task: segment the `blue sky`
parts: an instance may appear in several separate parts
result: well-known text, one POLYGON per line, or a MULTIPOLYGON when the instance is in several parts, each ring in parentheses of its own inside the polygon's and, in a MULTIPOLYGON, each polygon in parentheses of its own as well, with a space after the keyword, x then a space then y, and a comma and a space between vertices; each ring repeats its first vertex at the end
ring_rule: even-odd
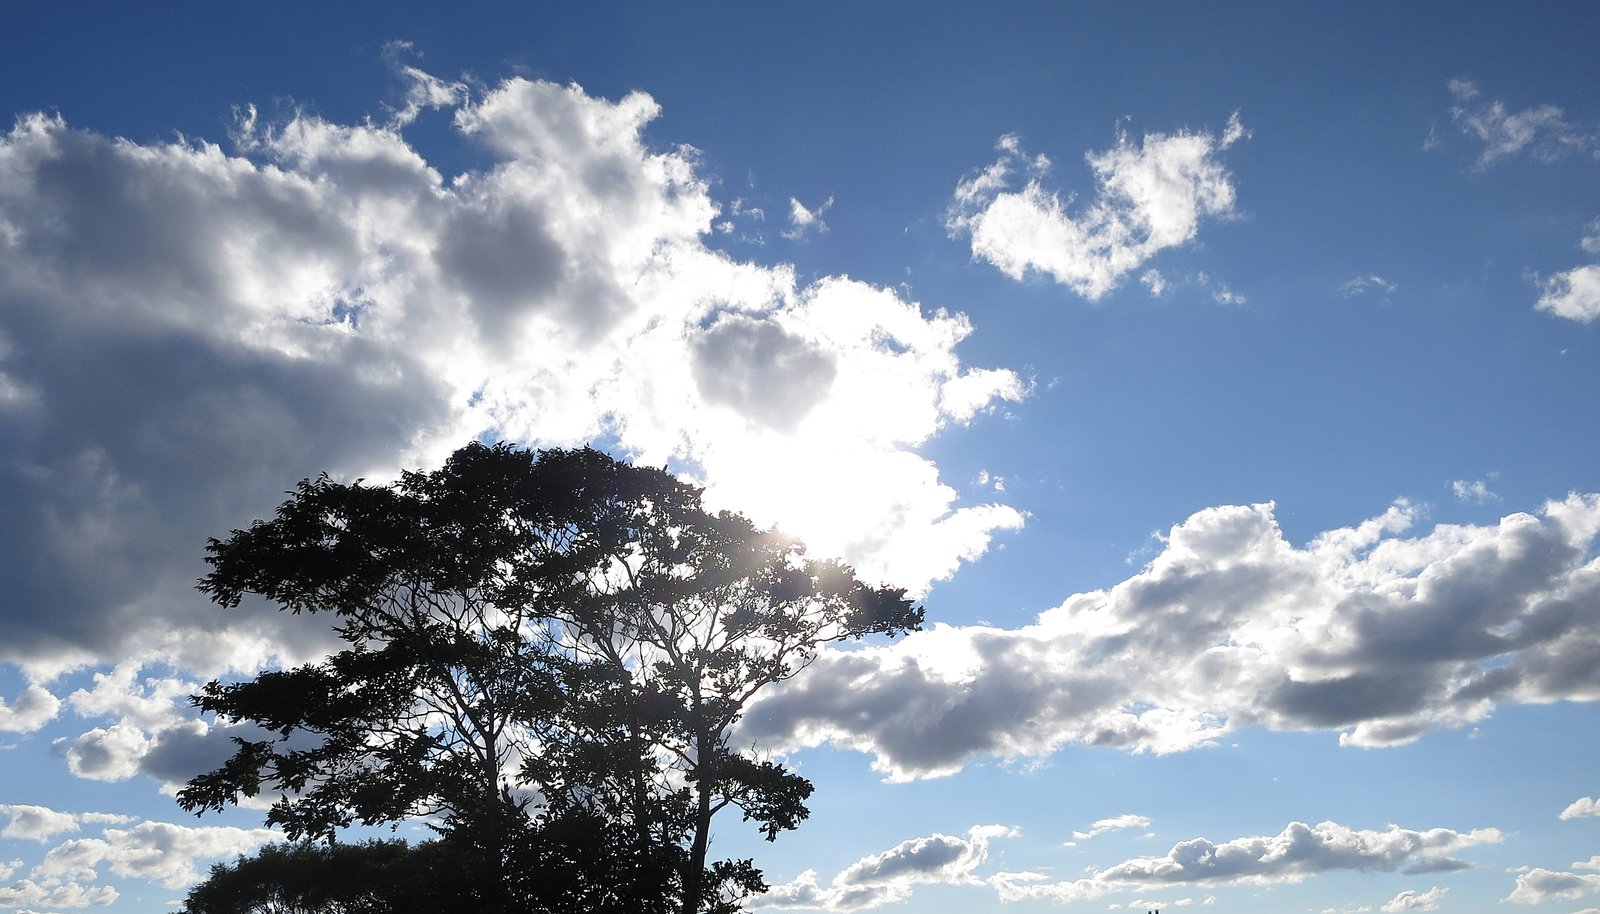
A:
POLYGON ((924 595, 930 630, 895 645, 832 653, 751 710, 743 736, 787 757, 818 784, 811 821, 771 846, 725 822, 717 848, 755 856, 774 886, 761 910, 1352 912, 1600 911, 1600 782, 1593 762, 1600 681, 1600 434, 1592 406, 1600 375, 1600 15, 1591 4, 1262 4, 707 4, 424 9, 398 4, 177 5, 131 15, 123 4, 23 5, 0 18, 0 411, 0 912, 168 911, 209 864, 269 840, 256 809, 190 818, 170 800, 174 786, 223 757, 228 732, 185 707, 205 679, 313 658, 328 642, 299 619, 220 611, 192 591, 206 541, 267 512, 296 480, 321 472, 376 479, 436 462, 471 437, 601 446, 699 479, 709 497, 924 595))

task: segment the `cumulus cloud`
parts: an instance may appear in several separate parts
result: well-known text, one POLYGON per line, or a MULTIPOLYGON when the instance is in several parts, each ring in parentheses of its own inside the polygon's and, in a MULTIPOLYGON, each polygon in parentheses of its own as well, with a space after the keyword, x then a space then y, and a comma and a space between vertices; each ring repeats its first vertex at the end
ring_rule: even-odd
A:
POLYGON ((72 814, 57 811, 46 807, 22 804, 0 804, 0 811, 10 816, 6 827, 0 831, 0 837, 39 841, 46 841, 58 833, 74 831, 78 828, 78 818, 72 814))
POLYGON ((187 716, 189 696, 199 691, 202 684, 198 681, 171 677, 139 676, 145 666, 138 661, 124 661, 108 672, 92 674, 92 688, 75 690, 66 699, 76 713, 84 717, 101 716, 115 717, 144 730, 162 730, 177 725, 187 716))
POLYGON ((200 880, 196 861, 229 858, 249 852, 266 843, 282 839, 281 833, 268 829, 242 829, 224 826, 190 827, 146 820, 129 829, 107 828, 99 838, 71 839, 51 849, 33 874, 38 877, 87 881, 97 878, 99 869, 103 866, 119 877, 152 880, 172 889, 182 888, 200 880))
POLYGON ((1541 294, 1535 305, 1536 309, 1582 323, 1589 323, 1600 316, 1600 265, 1591 264, 1578 267, 1558 273, 1543 281, 1541 294))
POLYGON ((59 741, 57 745, 63 745, 69 770, 76 776, 91 780, 113 782, 127 779, 139 772, 141 760, 151 747, 152 740, 137 727, 127 722, 119 722, 109 727, 96 727, 73 739, 59 741))
POLYGON ((1022 628, 935 625, 890 646, 824 652, 807 672, 757 701, 742 724, 744 736, 776 749, 828 743, 870 753, 877 769, 898 780, 951 774, 976 757, 1035 758, 1070 743, 1166 753, 1207 745, 1240 728, 1336 731, 1342 745, 1373 747, 1410 742, 1432 729, 1460 727, 1482 719, 1500 704, 1600 700, 1600 559, 1593 558, 1600 524, 1600 495, 1576 495, 1546 504, 1538 514, 1513 513, 1487 525, 1443 525, 1408 537, 1418 510, 1404 501, 1358 526, 1327 531, 1303 546, 1292 545, 1278 528, 1273 504, 1209 508, 1170 529, 1157 556, 1135 575, 1109 589, 1075 594, 1022 628))
POLYGON ((36 906, 53 909, 71 909, 111 905, 121 895, 115 888, 108 886, 87 887, 74 882, 51 882, 41 883, 28 879, 22 879, 8 886, 0 886, 0 908, 21 908, 25 906, 36 906))
POLYGON ((1503 159, 1525 152, 1542 161, 1552 161, 1569 154, 1593 150, 1597 139, 1594 134, 1568 122, 1562 109, 1554 105, 1544 104, 1512 112, 1502 101, 1485 99, 1474 81, 1453 78, 1447 85, 1456 103, 1450 110, 1451 118, 1460 130, 1482 142, 1484 147, 1477 163, 1478 168, 1486 168, 1503 159))
POLYGON ((1439 903, 1448 892, 1448 888, 1435 886, 1425 892, 1414 890, 1403 890, 1381 907, 1381 911, 1393 914, 1409 911, 1430 911, 1438 909, 1439 903))
POLYGON ((37 731, 56 717, 62 704, 49 690, 37 684, 30 684, 18 697, 8 704, 4 699, 0 699, 0 731, 26 733, 37 731))
MULTIPOLYGON (((578 87, 516 78, 475 90, 404 66, 408 98, 389 123, 335 124, 308 114, 265 124, 246 108, 229 149, 201 141, 139 144, 72 128, 57 116, 25 115, 0 140, 0 503, 0 659, 25 664, 39 682, 67 667, 111 659, 159 657, 203 675, 305 658, 327 647, 326 634, 264 614, 223 618, 192 593, 204 541, 267 513, 294 480, 323 472, 382 480, 404 467, 427 466, 478 434, 536 445, 572 445, 600 439, 653 466, 671 461, 710 484, 708 501, 784 527, 822 553, 852 560, 866 575, 921 589, 985 552, 994 533, 1022 525, 1021 513, 1001 503, 963 505, 919 446, 1026 391, 1014 372, 963 366, 955 349, 972 328, 963 315, 927 309, 891 290, 840 277, 802 284, 790 268, 735 261, 703 244, 719 212, 694 149, 652 146, 644 131, 660 109, 647 94, 594 98, 578 87), (404 139, 403 126, 430 107, 450 111, 458 140, 481 148, 490 164, 447 180, 404 139)), ((31 729, 55 711, 44 693, 32 689, 0 711, 0 727, 31 729)), ((78 748, 81 768, 114 774, 113 727, 78 748)))
POLYGON ((808 870, 792 882, 778 886, 751 902, 754 909, 812 909, 843 912, 864 910, 907 899, 917 884, 980 885, 984 882, 973 873, 988 860, 988 844, 991 839, 1016 836, 1016 830, 1005 826, 988 825, 969 828, 966 838, 937 833, 907 840, 888 850, 862 858, 839 873, 828 887, 820 886, 815 870, 808 870))
MULTIPOLYGON (((201 682, 165 675, 145 675, 153 669, 170 670, 164 663, 148 664, 135 660, 121 663, 108 672, 92 673, 92 687, 71 692, 66 701, 81 718, 109 718, 110 726, 97 726, 73 738, 63 737, 54 741, 73 774, 90 780, 119 781, 141 774, 153 777, 170 794, 197 774, 216 768, 235 751, 234 737, 253 738, 258 734, 254 725, 207 723, 188 704, 189 696, 200 691, 201 682)), ((84 823, 120 822, 117 818, 91 813, 75 817, 84 823)))
POLYGON ((1585 796, 1577 799, 1567 806, 1560 814, 1559 819, 1566 820, 1588 817, 1600 817, 1600 801, 1595 798, 1585 796))
POLYGON ((989 879, 1005 902, 1042 898, 1062 903, 1095 899, 1116 891, 1175 885, 1267 885, 1300 882, 1321 872, 1338 871, 1423 873, 1463 868, 1466 864, 1448 855, 1473 846, 1500 842, 1501 836, 1496 829, 1476 829, 1466 833, 1442 828, 1419 831, 1392 825, 1382 831, 1353 829, 1331 821, 1312 826, 1293 821, 1279 835, 1242 837, 1218 844, 1202 837, 1176 844, 1165 856, 1135 858, 1070 881, 1052 882, 1037 873, 999 873, 989 879))
MULTIPOLYGON (((974 258, 983 258, 1016 280, 1033 273, 1044 274, 1092 301, 1101 298, 1158 252, 1193 241, 1202 220, 1232 215, 1236 198, 1232 179, 1216 155, 1247 135, 1235 113, 1220 136, 1204 132, 1151 133, 1136 142, 1120 131, 1114 148, 1085 155, 1095 181, 1095 198, 1072 213, 1073 197, 1046 188, 1043 180, 1052 163, 1047 157, 1024 155, 1018 137, 1008 135, 999 141, 1000 159, 959 183, 945 222, 950 233, 969 237, 974 258)), ((1146 273, 1145 284, 1160 295, 1160 274, 1146 273)))
MULTIPOLYGON (((1590 264, 1557 273, 1540 281, 1541 294, 1534 308, 1564 318, 1587 324, 1600 317, 1600 265, 1590 264)), ((1588 225, 1588 234, 1580 241, 1580 247, 1588 253, 1600 253, 1600 219, 1588 225)))
POLYGON ((1553 871, 1541 868, 1524 868, 1518 871, 1514 889, 1504 900, 1521 904, 1538 904, 1553 900, 1574 900, 1600 890, 1600 875, 1593 875, 1553 871))

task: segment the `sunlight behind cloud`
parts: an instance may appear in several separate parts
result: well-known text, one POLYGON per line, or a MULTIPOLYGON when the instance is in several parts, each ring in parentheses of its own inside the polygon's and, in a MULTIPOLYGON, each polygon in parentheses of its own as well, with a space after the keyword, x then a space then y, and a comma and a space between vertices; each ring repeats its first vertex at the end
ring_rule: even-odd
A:
MULTIPOLYGON (((740 262, 704 246, 719 211, 693 149, 651 145, 643 132, 661 108, 642 92, 611 102, 570 85, 511 78, 470 98, 466 88, 405 67, 413 86, 391 126, 338 124, 304 113, 270 124, 247 108, 236 127, 237 155, 201 142, 138 144, 71 129, 60 117, 25 116, 0 143, 1 298, 13 305, 0 325, 8 422, 1 487, 11 508, 0 535, 19 558, 6 569, 8 657, 61 665, 154 652, 183 630, 201 542, 264 511, 288 483, 321 471, 380 480, 405 467, 433 464, 466 439, 483 435, 540 447, 606 440, 647 464, 671 463, 707 481, 709 501, 775 525, 875 577, 920 591, 983 553, 995 532, 1021 526, 1022 513, 1002 504, 963 505, 919 446, 1026 392, 1010 369, 965 367, 954 350, 973 328, 964 315, 925 309, 892 290, 839 276, 802 284, 790 267, 740 262), (491 152, 491 165, 445 181, 399 132, 424 108, 452 108, 459 135, 491 152), (44 614, 46 584, 27 569, 74 567, 83 548, 103 554, 107 577, 78 583, 63 615, 44 614), (112 622, 136 608, 171 620, 167 632, 112 622), (55 466, 48 479, 26 467, 55 466)), ((186 660, 205 670, 262 662, 238 655, 242 646, 292 643, 247 634, 188 644, 186 660), (220 652, 208 661, 194 655, 205 642, 220 652)), ((132 735, 111 727, 76 746, 77 766, 113 776, 132 735)), ((50 710, 30 691, 0 722, 26 730, 50 710)))

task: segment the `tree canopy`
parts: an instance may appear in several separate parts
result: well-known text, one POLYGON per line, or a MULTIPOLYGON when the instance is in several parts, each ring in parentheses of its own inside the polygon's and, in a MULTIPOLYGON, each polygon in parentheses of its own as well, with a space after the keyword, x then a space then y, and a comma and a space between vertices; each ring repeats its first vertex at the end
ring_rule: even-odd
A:
POLYGON ((823 644, 875 634, 893 636, 920 626, 922 614, 899 589, 865 585, 842 563, 807 559, 799 543, 736 514, 705 510, 699 490, 660 470, 631 466, 592 449, 535 451, 473 443, 456 452, 439 471, 406 473, 391 486, 336 482, 326 476, 301 482, 272 517, 211 543, 201 590, 227 608, 254 594, 292 613, 331 614, 346 648, 316 663, 206 687, 194 704, 226 720, 256 725, 223 767, 193 779, 178 796, 184 808, 201 812, 264 793, 278 795, 266 818, 293 838, 333 838, 347 826, 428 821, 481 885, 480 910, 728 912, 765 886, 751 860, 708 860, 712 820, 731 806, 770 840, 804 820, 812 785, 780 763, 730 743, 731 729, 760 690, 799 673, 823 644))
POLYGON ((400 840, 330 844, 306 843, 265 845, 252 856, 213 865, 206 880, 188 891, 182 914, 418 914, 470 909, 456 900, 472 893, 472 886, 457 879, 441 843, 432 842, 411 846, 400 840))

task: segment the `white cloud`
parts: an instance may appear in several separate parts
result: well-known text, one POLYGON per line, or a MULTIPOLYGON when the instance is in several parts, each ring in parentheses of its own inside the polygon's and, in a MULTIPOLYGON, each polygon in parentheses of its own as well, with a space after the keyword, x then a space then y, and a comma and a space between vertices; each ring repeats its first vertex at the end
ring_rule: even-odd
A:
POLYGON ((1119 816, 1100 819, 1093 823, 1086 831, 1073 831, 1073 839, 1078 840, 1087 840, 1114 830, 1133 829, 1144 829, 1150 827, 1150 818, 1141 815, 1131 814, 1125 814, 1119 816))
POLYGON ((72 882, 43 884, 24 878, 8 886, 0 886, 0 908, 18 908, 35 905, 47 908, 70 909, 110 905, 120 896, 116 889, 108 886, 88 887, 72 882))
POLYGON ((1437 872, 1467 866, 1449 854, 1478 845, 1500 842, 1501 834, 1493 828, 1461 832, 1441 828, 1419 831, 1392 825, 1382 831, 1353 829, 1330 821, 1311 826, 1294 821, 1276 836, 1242 837, 1218 844, 1201 837, 1176 844, 1165 856, 1135 858, 1071 881, 1053 883, 1036 873, 1000 873, 989 879, 1005 902, 1040 898, 1063 903, 1095 899, 1116 891, 1175 885, 1268 885, 1301 882, 1314 875, 1328 871, 1437 872))
MULTIPOLYGON (((540 446, 603 440, 653 466, 672 460, 708 481, 708 501, 774 524, 871 575, 918 591, 983 553, 996 532, 1021 526, 1023 514, 1004 504, 964 504, 920 446, 1027 392, 1014 372, 963 366, 955 350, 972 328, 963 315, 924 308, 891 290, 836 276, 804 285, 789 267, 737 262, 704 246, 718 212, 693 149, 653 149, 642 133, 660 109, 642 92, 611 102, 574 87, 514 78, 469 96, 410 67, 408 100, 391 125, 340 125, 308 115, 264 125, 248 110, 238 125, 235 154, 206 143, 136 143, 72 129, 58 117, 24 116, 0 141, 0 452, 1 658, 25 664, 37 678, 94 661, 161 658, 203 674, 309 657, 328 646, 324 633, 265 614, 223 616, 192 595, 205 541, 267 512, 294 480, 321 472, 380 480, 407 466, 428 466, 479 433, 540 446), (446 181, 399 131, 426 107, 451 108, 459 137, 488 151, 490 165, 446 181)), ((0 713, 0 726, 37 726, 54 708, 34 689, 0 713)))
MULTIPOLYGON (((1535 308, 1569 320, 1588 323, 1600 316, 1600 265, 1590 264, 1560 272, 1540 282, 1542 293, 1535 304, 1535 308)), ((1580 247, 1588 253, 1600 253, 1600 219, 1588 225, 1588 234, 1580 241, 1580 247)))
POLYGON ((392 122, 397 126, 410 125, 423 111, 458 106, 467 102, 469 89, 464 82, 442 80, 404 61, 409 58, 420 57, 410 41, 390 41, 385 48, 385 54, 408 84, 403 106, 392 110, 392 122))
POLYGON ((0 831, 0 837, 45 842, 59 834, 77 831, 84 825, 123 824, 133 820, 126 815, 93 812, 73 814, 41 806, 21 804, 0 804, 0 811, 9 816, 6 827, 0 831))
POLYGON ((1458 500, 1482 503, 1492 500, 1499 500, 1499 496, 1491 490, 1485 480, 1453 480, 1449 486, 1452 493, 1458 500))
POLYGON ((1170 277, 1151 268, 1140 275, 1140 282, 1148 288, 1152 297, 1159 298, 1178 288, 1197 288, 1218 305, 1239 306, 1246 304, 1248 300, 1246 296, 1233 290, 1226 284, 1205 271, 1188 273, 1178 277, 1170 277))
POLYGON ((1600 890, 1600 875, 1591 875, 1553 871, 1541 868, 1524 868, 1518 871, 1515 887, 1505 900, 1521 904, 1538 904, 1553 900, 1573 900, 1600 890))
POLYGON ((1587 226, 1587 233, 1580 243, 1580 247, 1585 251, 1592 254, 1600 254, 1600 219, 1596 219, 1587 226))
POLYGON ((93 673, 93 689, 78 689, 68 696, 67 700, 75 712, 82 716, 102 716, 115 717, 144 730, 162 730, 176 725, 185 719, 189 696, 199 691, 202 684, 197 681, 172 678, 138 677, 144 665, 137 660, 120 662, 110 673, 93 673))
POLYGON ((989 825, 970 828, 965 838, 938 833, 909 840, 880 853, 866 856, 839 873, 827 889, 819 885, 815 871, 810 869, 789 883, 778 886, 751 902, 752 909, 812 909, 843 912, 865 910, 909 898, 916 884, 981 885, 984 881, 973 873, 988 860, 988 843, 993 838, 1015 837, 1017 830, 1005 826, 989 825))
POLYGON ((189 827, 146 820, 129 829, 106 828, 101 838, 70 839, 50 850, 36 871, 35 876, 82 879, 91 878, 103 865, 118 877, 153 880, 170 889, 182 888, 200 880, 196 862, 205 859, 223 859, 249 852, 268 842, 282 839, 282 834, 268 829, 243 829, 221 826, 189 827))
POLYGON ((1483 142, 1484 148, 1476 165, 1485 169, 1498 161, 1525 151, 1541 161, 1552 161, 1570 153, 1592 150, 1596 145, 1596 136, 1566 121, 1563 110, 1555 105, 1545 104, 1513 112, 1500 100, 1485 101, 1475 83, 1456 78, 1448 83, 1457 104, 1450 109, 1451 118, 1461 130, 1483 142))
POLYGON ((1577 861, 1572 864, 1573 869, 1600 870, 1600 855, 1596 855, 1585 861, 1577 861))
POLYGON ((987 470, 980 470, 976 480, 977 484, 981 487, 992 487, 995 492, 1004 492, 1006 487, 1006 481, 1004 477, 998 475, 992 474, 987 470))
POLYGON ((800 239, 810 232, 823 233, 829 229, 821 217, 834 205, 834 198, 830 195, 825 201, 814 209, 809 209, 796 198, 790 197, 790 228, 781 232, 782 237, 793 240, 800 239))
POLYGON ((1554 275, 1543 281, 1541 294, 1535 305, 1536 309, 1582 323, 1588 323, 1600 316, 1600 265, 1590 265, 1577 267, 1554 275))
POLYGON ((1109 589, 1075 594, 1021 629, 936 624, 889 646, 823 653, 806 673, 758 700, 741 725, 743 736, 775 749, 829 743, 870 753, 876 768, 895 780, 950 774, 977 757, 1039 757, 1069 743, 1171 753, 1209 744, 1243 727, 1338 731, 1341 745, 1380 746, 1410 742, 1432 729, 1461 727, 1482 719, 1500 704, 1600 700, 1600 560, 1593 557, 1600 517, 1600 495, 1573 495, 1534 514, 1512 513, 1489 525, 1442 525, 1416 536, 1401 536, 1416 520, 1417 510, 1404 502, 1355 527, 1332 530, 1297 548, 1282 536, 1271 504, 1206 509, 1171 529, 1159 553, 1137 574, 1109 589))
MULTIPOLYGON (((952 234, 969 236, 974 257, 984 259, 1019 281, 1032 272, 1043 273, 1092 301, 1103 297, 1159 251, 1192 242, 1202 220, 1232 215, 1236 197, 1231 177, 1215 156, 1246 134, 1235 113, 1220 137, 1207 133, 1146 134, 1137 144, 1120 131, 1114 148, 1085 155, 1096 183, 1095 198, 1074 214, 1068 212, 1074 199, 1046 189, 1042 179, 1051 162, 1042 156, 1028 160, 1015 136, 1004 136, 997 145, 1002 155, 994 164, 959 183, 945 223, 952 234), (1020 191, 1013 189, 1019 170, 1028 176, 1020 191)), ((1159 296, 1159 273, 1145 283, 1159 296)))
POLYGON ((1340 291, 1344 297, 1349 298, 1360 296, 1374 290, 1381 294, 1385 299, 1397 289, 1397 285, 1375 274, 1358 277, 1347 281, 1340 286, 1340 291))
POLYGON ((1409 911, 1430 911, 1438 909, 1439 903, 1448 892, 1448 888, 1436 886, 1425 892, 1414 890, 1403 890, 1381 907, 1381 911, 1393 914, 1409 911))
POLYGON ((0 837, 39 841, 45 841, 57 834, 74 831, 79 827, 77 817, 69 813, 60 812, 46 807, 22 804, 0 804, 0 811, 8 814, 9 820, 5 828, 0 831, 0 837))
POLYGON ((50 692, 38 684, 30 684, 20 695, 9 704, 0 698, 0 731, 26 733, 36 731, 55 718, 62 703, 50 692))
POLYGON ((1248 299, 1243 295, 1232 290, 1225 285, 1219 283, 1212 289, 1212 298, 1217 304, 1232 305, 1244 305, 1248 299))
POLYGON ((65 752, 69 770, 76 776, 92 780, 113 782, 127 779, 139 772, 140 762, 152 746, 152 741, 137 727, 127 722, 119 722, 108 728, 96 727, 69 742, 64 738, 58 742, 65 744, 65 752))
POLYGON ((1600 817, 1600 800, 1586 796, 1579 798, 1571 803, 1560 813, 1559 818, 1565 820, 1587 817, 1600 817))

